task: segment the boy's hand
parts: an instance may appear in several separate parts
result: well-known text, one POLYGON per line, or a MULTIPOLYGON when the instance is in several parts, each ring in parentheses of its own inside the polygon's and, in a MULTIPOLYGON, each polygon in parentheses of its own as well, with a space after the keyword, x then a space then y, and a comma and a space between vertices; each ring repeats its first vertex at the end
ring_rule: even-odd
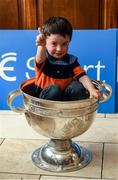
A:
POLYGON ((93 97, 97 98, 99 100, 102 96, 102 92, 100 90, 93 88, 90 92, 90 98, 93 97))
POLYGON ((40 28, 38 28, 38 30, 40 34, 36 36, 36 45, 39 46, 45 46, 46 44, 46 39, 42 29, 40 28))

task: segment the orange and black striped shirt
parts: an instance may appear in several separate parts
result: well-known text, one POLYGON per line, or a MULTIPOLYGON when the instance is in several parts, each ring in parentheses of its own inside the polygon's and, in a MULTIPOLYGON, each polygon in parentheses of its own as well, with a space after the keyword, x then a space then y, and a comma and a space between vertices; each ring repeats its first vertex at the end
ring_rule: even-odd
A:
POLYGON ((41 89, 41 90, 45 88, 49 85, 51 84, 55 84, 59 85, 62 90, 66 87, 75 79, 79 80, 79 78, 86 74, 84 69, 81 68, 79 63, 78 62, 78 58, 73 55, 69 54, 66 54, 63 58, 58 60, 53 57, 47 52, 46 59, 46 61, 40 64, 36 63, 36 59, 35 62, 35 70, 36 74, 35 85, 41 89))

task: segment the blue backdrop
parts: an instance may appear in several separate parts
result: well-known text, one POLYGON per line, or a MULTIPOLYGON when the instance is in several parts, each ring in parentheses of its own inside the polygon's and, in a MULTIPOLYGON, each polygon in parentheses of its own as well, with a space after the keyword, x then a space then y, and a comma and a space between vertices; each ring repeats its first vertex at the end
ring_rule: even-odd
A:
MULTIPOLYGON (((111 113, 116 112, 117 108, 118 100, 118 94, 115 100, 115 96, 117 89, 118 84, 117 81, 117 60, 118 48, 116 49, 117 29, 110 29, 108 30, 73 30, 73 37, 69 47, 69 52, 79 57, 79 62, 83 68, 87 71, 87 73, 92 79, 105 81, 112 86, 113 91, 112 96, 107 102, 100 104, 98 112, 103 113, 111 113)), ((34 65, 34 57, 36 53, 35 39, 38 32, 37 30, 1 30, 0 33, 0 89, 1 87, 0 96, 0 109, 4 110, 5 109, 9 109, 8 104, 7 106, 6 100, 8 93, 13 90, 18 89, 21 83, 25 80, 31 77, 35 76, 34 65)), ((20 103, 20 100, 17 100, 16 104, 20 103)))

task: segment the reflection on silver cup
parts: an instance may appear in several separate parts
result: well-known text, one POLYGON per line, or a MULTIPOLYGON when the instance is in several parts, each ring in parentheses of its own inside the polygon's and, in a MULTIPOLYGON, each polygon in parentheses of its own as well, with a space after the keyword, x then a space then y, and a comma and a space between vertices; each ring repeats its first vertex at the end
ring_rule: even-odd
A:
POLYGON ((72 141, 71 139, 78 136, 88 130, 94 120, 94 116, 98 107, 99 102, 103 102, 108 100, 111 96, 112 92, 111 86, 107 84, 100 81, 92 81, 95 86, 100 89, 104 88, 103 96, 99 101, 94 98, 90 98, 82 100, 72 101, 53 101, 41 99, 34 97, 33 93, 34 83, 34 78, 25 81, 21 84, 19 89, 12 92, 8 95, 7 100, 8 104, 13 111, 20 113, 24 113, 28 123, 35 131, 49 138, 49 142, 33 152, 32 156, 32 160, 35 165, 41 168, 49 171, 60 172, 64 172, 76 170, 84 167, 90 162, 92 157, 92 153, 88 150, 72 141), (24 105, 23 107, 14 107, 12 104, 13 99, 20 95, 24 96, 23 97, 23 101, 24 105))

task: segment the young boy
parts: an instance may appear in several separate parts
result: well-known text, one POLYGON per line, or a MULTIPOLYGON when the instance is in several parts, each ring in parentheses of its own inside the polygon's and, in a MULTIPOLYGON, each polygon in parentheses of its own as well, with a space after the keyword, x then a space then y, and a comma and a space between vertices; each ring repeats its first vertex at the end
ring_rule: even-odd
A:
POLYGON ((81 68, 77 58, 73 55, 67 53, 70 40, 71 42, 72 32, 72 27, 69 21, 63 17, 50 17, 45 23, 40 31, 40 33, 36 38, 37 52, 35 60, 35 69, 36 73, 35 88, 36 97, 43 98, 41 99, 56 100, 64 100, 62 101, 70 100, 68 101, 83 99, 90 97, 94 97, 99 99, 100 95, 101 95, 100 91, 95 88, 90 79, 86 74, 84 70, 84 69, 81 68))

